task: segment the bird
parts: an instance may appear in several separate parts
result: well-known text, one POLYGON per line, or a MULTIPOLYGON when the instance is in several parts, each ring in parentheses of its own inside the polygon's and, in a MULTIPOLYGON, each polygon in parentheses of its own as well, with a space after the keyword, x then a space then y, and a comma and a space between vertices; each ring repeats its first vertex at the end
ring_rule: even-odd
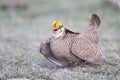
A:
POLYGON ((101 48, 99 44, 99 40, 98 29, 101 21, 100 20, 99 16, 96 14, 92 14, 87 30, 82 32, 74 32, 70 30, 63 26, 62 22, 60 21, 54 21, 52 24, 52 26, 53 36, 44 41, 41 42, 48 46, 46 49, 44 46, 44 51, 41 47, 40 53, 42 53, 45 57, 49 55, 49 58, 51 59, 46 58, 56 64, 57 62, 57 65, 65 66, 69 66, 69 65, 74 63, 75 62, 79 62, 81 64, 85 63, 86 61, 94 64, 100 64, 105 62, 106 60, 106 59, 102 52, 101 48), (48 50, 49 52, 46 51, 48 50), (49 46, 48 44, 49 42, 49 46), (45 54, 46 53, 48 54, 45 54))

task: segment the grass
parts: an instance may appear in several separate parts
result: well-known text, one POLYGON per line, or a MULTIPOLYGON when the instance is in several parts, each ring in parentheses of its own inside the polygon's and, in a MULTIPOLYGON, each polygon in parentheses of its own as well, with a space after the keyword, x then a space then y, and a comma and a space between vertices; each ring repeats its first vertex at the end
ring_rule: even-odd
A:
MULTIPOLYGON (((90 0, 92 1, 84 0, 79 0, 75 1, 71 0, 67 1, 63 0, 25 0, 28 4, 28 9, 26 10, 19 10, 13 9, 9 11, 5 11, 1 9, 0 10, 0 80, 3 80, 15 78, 39 79, 48 80, 119 80, 120 78, 120 35, 119 37, 120 31, 120 9, 117 8, 113 6, 107 5, 105 4, 103 0, 90 0), (100 35, 100 44, 102 47, 103 53, 106 57, 109 63, 112 63, 110 64, 106 64, 99 66, 94 66, 86 65, 86 68, 78 66, 72 69, 64 68, 65 69, 47 68, 49 67, 54 65, 54 64, 45 59, 39 52, 39 45, 41 40, 49 37, 52 35, 51 26, 52 21, 57 20, 61 20, 66 27, 71 29, 75 31, 85 30, 88 24, 90 17, 92 13, 95 13, 99 15, 101 19, 101 23, 99 31, 100 35), (33 13, 34 17, 29 16, 33 13)), ((0 6, 4 3, 10 1, 8 0, 0 0, 0 6)))

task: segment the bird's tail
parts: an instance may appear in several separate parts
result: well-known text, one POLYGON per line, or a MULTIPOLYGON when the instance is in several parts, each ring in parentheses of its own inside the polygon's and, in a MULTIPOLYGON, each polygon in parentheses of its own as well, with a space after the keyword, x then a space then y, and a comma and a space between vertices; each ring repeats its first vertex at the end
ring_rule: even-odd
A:
POLYGON ((101 21, 100 20, 99 16, 95 14, 92 14, 90 22, 88 27, 88 31, 89 30, 93 29, 91 30, 97 30, 99 27, 101 21))

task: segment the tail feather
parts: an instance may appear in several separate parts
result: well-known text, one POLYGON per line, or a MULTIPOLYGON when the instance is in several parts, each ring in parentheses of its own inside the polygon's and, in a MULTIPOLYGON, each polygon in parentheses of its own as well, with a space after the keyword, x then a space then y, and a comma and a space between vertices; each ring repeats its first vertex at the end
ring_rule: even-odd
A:
POLYGON ((92 14, 91 19, 89 24, 88 29, 98 29, 101 21, 100 20, 99 16, 95 14, 92 14))

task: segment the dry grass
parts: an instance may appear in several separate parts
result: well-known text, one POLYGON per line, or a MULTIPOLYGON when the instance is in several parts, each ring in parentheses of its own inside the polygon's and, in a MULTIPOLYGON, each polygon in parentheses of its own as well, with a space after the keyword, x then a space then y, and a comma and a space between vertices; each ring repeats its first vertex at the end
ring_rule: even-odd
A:
MULTIPOLYGON (((26 1, 28 5, 28 9, 26 10, 19 10, 13 9, 6 11, 0 9, 0 80, 12 79, 15 78, 30 79, 51 80, 119 80, 120 78, 120 35, 119 37, 120 31, 120 10, 117 8, 105 4, 104 1, 100 0, 91 0, 90 2, 87 0, 79 0, 75 1, 71 0, 67 1, 63 0, 26 0, 26 1), (71 68, 58 69, 54 68, 50 68, 51 66, 55 67, 55 65, 46 60, 39 52, 39 44, 41 40, 47 38, 52 35, 51 29, 51 25, 52 21, 56 20, 60 20, 69 28, 74 30, 75 31, 86 29, 87 26, 91 15, 93 13, 94 13, 98 14, 101 18, 102 23, 101 24, 99 32, 100 32, 100 43, 102 47, 103 52, 107 59, 110 64, 107 63, 100 66, 90 65, 89 64, 84 67, 77 66, 77 67, 70 69, 71 68)), ((6 0, 0 0, 0 5, 8 1, 6 0)))

